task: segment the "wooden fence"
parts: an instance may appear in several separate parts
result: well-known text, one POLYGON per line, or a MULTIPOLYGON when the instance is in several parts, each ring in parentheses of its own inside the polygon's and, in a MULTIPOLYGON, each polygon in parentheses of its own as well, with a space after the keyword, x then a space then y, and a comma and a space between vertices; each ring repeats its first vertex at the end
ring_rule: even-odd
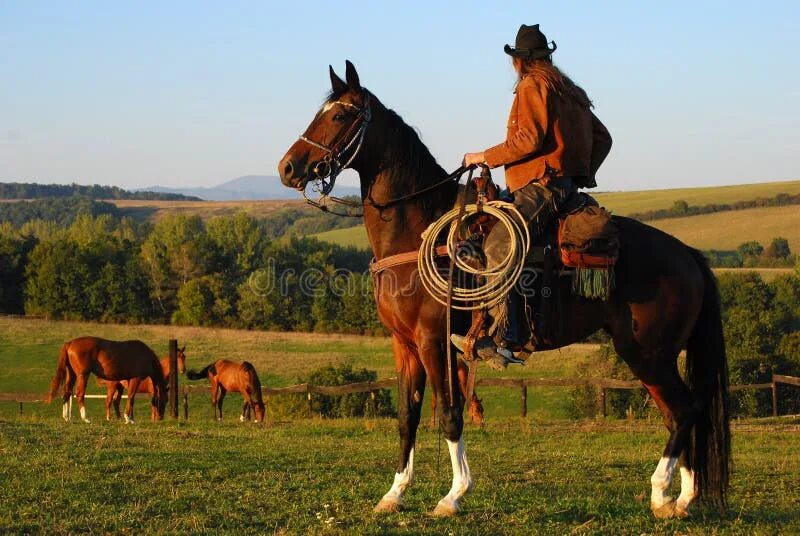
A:
MULTIPOLYGON (((520 390, 520 415, 525 418, 528 409, 527 398, 528 387, 576 387, 587 386, 599 388, 599 402, 603 417, 607 416, 606 398, 609 389, 642 389, 640 382, 612 379, 538 378, 515 379, 511 378, 481 378, 476 381, 477 387, 499 387, 520 390)), ((367 392, 372 393, 372 399, 375 400, 375 394, 379 389, 394 388, 397 384, 397 377, 381 380, 356 383, 338 386, 319 386, 306 383, 280 388, 261 387, 264 397, 272 397, 290 394, 305 395, 308 402, 308 416, 313 415, 312 394, 332 396, 367 392)), ((730 387, 731 392, 747 389, 772 389, 772 416, 778 416, 778 408, 777 385, 784 384, 800 387, 800 378, 774 374, 770 383, 735 385, 730 387)), ((23 403, 43 402, 43 395, 34 393, 0 393, 0 402, 5 401, 17 402, 19 406, 19 414, 23 413, 23 403)), ((182 393, 184 419, 188 419, 188 396, 194 392, 208 393, 208 385, 185 385, 179 389, 170 389, 171 393, 182 393)), ((171 394, 169 408, 173 418, 178 418, 178 397, 171 394)), ((87 395, 86 398, 105 398, 105 395, 87 395)))

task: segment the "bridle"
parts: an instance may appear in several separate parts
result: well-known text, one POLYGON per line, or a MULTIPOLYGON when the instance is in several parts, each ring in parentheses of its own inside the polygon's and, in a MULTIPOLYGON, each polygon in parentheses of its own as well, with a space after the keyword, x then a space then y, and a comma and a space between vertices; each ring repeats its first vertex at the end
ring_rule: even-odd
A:
POLYGON ((359 153, 363 145, 368 125, 371 120, 371 110, 369 93, 365 91, 364 106, 360 107, 354 104, 339 100, 330 102, 329 105, 338 104, 356 110, 357 114, 355 118, 338 141, 329 146, 310 139, 302 134, 299 139, 326 153, 322 160, 315 164, 313 170, 314 176, 310 180, 320 185, 316 188, 323 197, 327 197, 333 189, 336 179, 341 172, 352 164, 359 153), (350 155, 346 156, 349 151, 350 155))
MULTIPOLYGON (((326 153, 322 160, 316 163, 312 169, 313 175, 307 182, 315 182, 312 188, 321 195, 315 200, 309 198, 304 187, 302 193, 307 203, 331 214, 347 217, 362 217, 364 212, 337 212, 329 208, 328 201, 351 208, 361 207, 360 203, 330 195, 339 174, 353 163, 363 146, 367 129, 372 118, 372 113, 369 92, 365 90, 363 108, 348 102, 337 100, 327 104, 338 104, 356 110, 358 114, 336 143, 329 146, 300 134, 299 139, 326 153)), ((470 167, 462 166, 437 183, 406 195, 381 203, 374 202, 369 194, 363 203, 379 210, 385 209, 418 196, 452 182, 458 182, 461 177, 470 167)))

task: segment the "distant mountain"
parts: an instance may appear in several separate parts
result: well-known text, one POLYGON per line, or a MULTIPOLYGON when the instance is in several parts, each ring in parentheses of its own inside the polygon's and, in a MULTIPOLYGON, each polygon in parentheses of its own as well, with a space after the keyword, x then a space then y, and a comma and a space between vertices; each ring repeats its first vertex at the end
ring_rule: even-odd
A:
MULTIPOLYGON (((274 176, 249 175, 239 177, 211 188, 199 187, 173 188, 158 186, 153 186, 141 189, 146 191, 169 193, 177 193, 194 196, 211 201, 295 199, 301 197, 300 193, 282 185, 279 178, 274 176)), ((356 187, 336 186, 336 196, 360 196, 360 190, 356 187)))

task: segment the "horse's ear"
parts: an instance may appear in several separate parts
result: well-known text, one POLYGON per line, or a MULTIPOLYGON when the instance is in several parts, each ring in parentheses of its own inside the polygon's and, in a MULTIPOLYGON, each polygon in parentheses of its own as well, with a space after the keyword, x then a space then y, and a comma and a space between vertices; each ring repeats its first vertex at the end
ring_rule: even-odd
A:
POLYGON ((346 83, 334 72, 333 68, 329 64, 329 72, 332 86, 333 94, 336 95, 340 95, 347 91, 348 87, 346 83))
POLYGON ((346 76, 347 84, 350 89, 356 90, 360 90, 361 88, 358 74, 353 64, 348 60, 346 60, 346 76))
POLYGON ((185 351, 186 346, 184 344, 184 347, 180 348, 180 353, 184 353, 185 351))

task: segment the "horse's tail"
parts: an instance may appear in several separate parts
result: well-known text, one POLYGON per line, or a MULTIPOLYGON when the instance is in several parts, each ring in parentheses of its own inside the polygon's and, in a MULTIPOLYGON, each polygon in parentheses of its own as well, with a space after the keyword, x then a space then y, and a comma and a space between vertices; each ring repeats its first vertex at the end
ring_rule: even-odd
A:
POLYGON ((711 497, 721 510, 725 509, 729 475, 731 441, 729 423, 728 371, 721 315, 720 298, 715 278, 701 252, 692 250, 704 278, 704 293, 702 307, 687 345, 686 367, 688 383, 696 403, 698 404, 689 459, 696 474, 696 488, 701 497, 711 497))
POLYGON ((51 402, 57 391, 64 382, 67 376, 68 356, 69 342, 62 345, 55 375, 51 383, 50 390, 46 400, 48 404, 51 402))
POLYGON ((208 376, 209 372, 216 375, 216 370, 213 362, 198 372, 191 370, 187 370, 186 374, 189 379, 194 380, 206 378, 208 376))
POLYGON ((244 361, 242 364, 242 369, 247 373, 252 391, 252 396, 257 403, 263 404, 262 391, 260 381, 255 368, 250 362, 244 361))

